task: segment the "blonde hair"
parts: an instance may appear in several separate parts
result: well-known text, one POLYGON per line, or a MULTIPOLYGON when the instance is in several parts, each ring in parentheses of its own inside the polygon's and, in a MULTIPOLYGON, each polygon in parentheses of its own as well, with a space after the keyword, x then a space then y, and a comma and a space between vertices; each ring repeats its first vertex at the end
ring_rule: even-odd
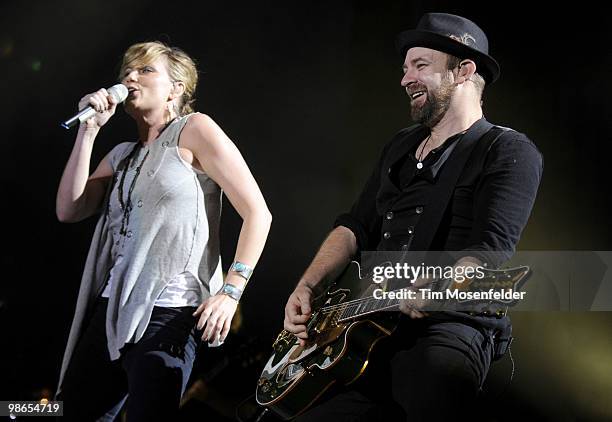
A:
POLYGON ((126 68, 144 64, 149 64, 161 57, 166 57, 168 74, 173 82, 182 82, 184 85, 184 92, 180 99, 178 106, 177 115, 182 116, 194 112, 192 107, 195 102, 195 92, 198 80, 198 73, 194 60, 183 51, 176 47, 171 47, 159 41, 153 41, 134 44, 128 48, 123 57, 119 73, 119 80, 123 79, 126 68))

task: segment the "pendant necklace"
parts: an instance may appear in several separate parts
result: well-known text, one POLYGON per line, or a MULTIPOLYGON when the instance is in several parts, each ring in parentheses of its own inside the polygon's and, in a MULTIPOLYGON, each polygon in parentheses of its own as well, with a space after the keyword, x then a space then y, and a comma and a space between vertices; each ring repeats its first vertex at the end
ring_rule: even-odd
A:
POLYGON ((419 169, 419 170, 423 168, 422 157, 424 150, 431 137, 431 133, 427 138, 421 149, 421 152, 418 157, 417 160, 418 161, 416 165, 417 169, 419 169))

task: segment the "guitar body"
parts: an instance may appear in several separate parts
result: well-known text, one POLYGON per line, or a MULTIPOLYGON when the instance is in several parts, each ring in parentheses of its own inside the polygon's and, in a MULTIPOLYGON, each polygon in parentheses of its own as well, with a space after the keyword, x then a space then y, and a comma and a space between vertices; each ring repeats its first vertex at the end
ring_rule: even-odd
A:
MULTIPOLYGON (((316 311, 311 318, 309 325, 309 339, 305 346, 300 346, 295 336, 285 331, 281 332, 274 344, 274 351, 263 370, 257 386, 256 397, 258 403, 271 409, 281 417, 287 419, 295 417, 306 409, 334 384, 338 383, 344 385, 352 383, 363 374, 368 364, 369 355, 378 341, 390 335, 395 329, 399 320, 399 314, 395 312, 379 312, 374 314, 367 320, 354 320, 343 323, 338 321, 342 308, 338 306, 337 310, 330 312, 316 311)), ((347 270, 339 282, 315 301, 323 304, 323 309, 343 304, 362 296, 363 287, 368 286, 349 285, 355 281, 361 281, 358 275, 358 267, 354 263, 347 270)))
MULTIPOLYGON (((371 353, 378 342, 391 334, 398 326, 400 315, 397 311, 400 301, 393 299, 379 300, 372 298, 372 288, 379 287, 369 276, 361 277, 358 263, 351 263, 337 283, 313 301, 314 312, 307 324, 308 338, 305 346, 300 346, 297 337, 284 329, 273 344, 273 354, 267 362, 257 383, 256 396, 257 403, 270 409, 284 419, 294 418, 308 408, 334 384, 347 385, 358 379, 366 370, 371 353)), ((486 270, 484 279, 469 281, 452 289, 480 293, 495 289, 520 287, 530 273, 529 268, 525 266, 503 270, 486 270)), ((494 305, 511 306, 517 300, 496 301, 492 300, 478 301, 468 299, 457 302, 464 309, 473 309, 491 316, 500 310, 494 305)), ((437 284, 441 286, 452 286, 452 282, 437 284)))

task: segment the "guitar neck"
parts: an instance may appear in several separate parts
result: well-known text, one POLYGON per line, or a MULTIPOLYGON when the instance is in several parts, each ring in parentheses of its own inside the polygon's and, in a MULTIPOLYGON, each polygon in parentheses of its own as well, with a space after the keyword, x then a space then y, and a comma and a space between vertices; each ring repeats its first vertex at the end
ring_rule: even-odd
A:
POLYGON ((346 302, 331 306, 324 307, 320 310, 324 313, 338 312, 337 318, 338 322, 344 322, 349 320, 358 318, 365 315, 375 313, 375 312, 397 310, 401 299, 391 299, 387 298, 383 299, 377 299, 373 297, 367 297, 346 302))
MULTIPOLYGON (((419 285, 419 290, 427 287, 437 290, 444 287, 456 290, 471 291, 476 293, 498 289, 509 289, 518 290, 529 276, 530 270, 528 266, 522 266, 503 270, 491 270, 487 269, 483 272, 486 276, 480 279, 473 278, 464 284, 458 284, 449 279, 438 279, 419 285)), ((323 313, 334 313, 334 319, 338 322, 343 322, 377 312, 388 310, 397 310, 401 300, 405 300, 403 295, 390 295, 390 293, 397 293, 405 289, 401 288, 388 292, 381 298, 376 298, 372 296, 339 303, 335 305, 326 306, 321 309, 323 313)), ((506 307, 513 302, 492 298, 479 300, 487 304, 498 304, 506 307)), ((478 299, 468 301, 479 303, 478 299)))

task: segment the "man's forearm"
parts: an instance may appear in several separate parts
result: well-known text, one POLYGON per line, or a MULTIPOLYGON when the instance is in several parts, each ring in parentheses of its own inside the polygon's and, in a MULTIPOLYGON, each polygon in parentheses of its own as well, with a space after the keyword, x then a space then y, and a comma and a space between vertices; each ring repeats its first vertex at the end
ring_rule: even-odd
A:
POLYGON ((321 290, 326 281, 335 279, 357 251, 357 244, 355 236, 352 231, 343 226, 339 226, 332 230, 320 248, 312 262, 302 277, 299 283, 307 286, 313 289, 321 290))

